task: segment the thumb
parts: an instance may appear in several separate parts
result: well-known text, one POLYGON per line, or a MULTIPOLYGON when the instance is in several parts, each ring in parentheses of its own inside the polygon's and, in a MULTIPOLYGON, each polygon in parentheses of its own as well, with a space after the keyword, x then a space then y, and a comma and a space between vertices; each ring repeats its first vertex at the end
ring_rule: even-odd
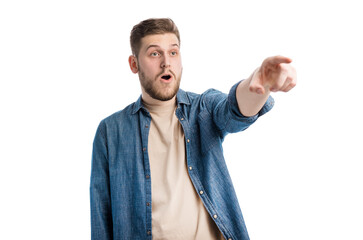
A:
POLYGON ((265 94, 265 89, 263 85, 262 80, 260 76, 261 75, 259 69, 257 69, 252 75, 249 86, 249 90, 252 92, 259 94, 265 94))

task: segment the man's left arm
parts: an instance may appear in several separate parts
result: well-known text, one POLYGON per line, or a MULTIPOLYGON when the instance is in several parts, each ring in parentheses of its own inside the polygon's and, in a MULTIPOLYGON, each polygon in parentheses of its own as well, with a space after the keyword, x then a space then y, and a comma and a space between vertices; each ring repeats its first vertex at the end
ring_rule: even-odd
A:
POLYGON ((289 58, 280 56, 273 56, 275 57, 270 57, 264 60, 260 67, 253 72, 249 78, 239 84, 236 91, 236 96, 239 109, 242 115, 248 117, 256 115, 259 112, 266 102, 271 92, 276 92, 280 91, 287 92, 291 90, 296 84, 297 77, 296 76, 296 69, 289 64, 293 61, 289 58))

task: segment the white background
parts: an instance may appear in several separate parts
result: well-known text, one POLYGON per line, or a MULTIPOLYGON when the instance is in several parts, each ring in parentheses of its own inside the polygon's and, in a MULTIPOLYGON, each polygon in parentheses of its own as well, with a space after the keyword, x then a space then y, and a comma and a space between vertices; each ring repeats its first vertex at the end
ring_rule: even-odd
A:
POLYGON ((298 73, 298 86, 289 93, 273 94, 276 104, 272 111, 260 119, 245 132, 228 136, 224 143, 225 155, 251 239, 305 240, 338 239, 363 240, 362 147, 363 122, 361 91, 363 86, 362 69, 362 10, 357 1, 284 1, 280 0, 230 1, 86 1, 74 0, 52 1, 5 1, 0 2, 0 161, 0 239, 90 239, 89 200, 89 181, 93 138, 99 122, 137 99, 140 93, 138 78, 129 69, 127 59, 130 53, 129 34, 132 27, 142 20, 152 17, 171 17, 179 27, 184 70, 181 87, 186 90, 200 93, 209 88, 215 88, 227 92, 234 83, 249 76, 267 56, 282 55, 292 58, 298 73))

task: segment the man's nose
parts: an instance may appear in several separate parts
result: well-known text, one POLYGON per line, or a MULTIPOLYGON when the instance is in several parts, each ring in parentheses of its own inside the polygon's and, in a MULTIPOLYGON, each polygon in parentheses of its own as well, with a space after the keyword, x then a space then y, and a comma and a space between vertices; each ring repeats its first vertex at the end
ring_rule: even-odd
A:
POLYGON ((161 68, 166 68, 170 67, 170 60, 168 56, 164 56, 162 61, 161 64, 161 68))

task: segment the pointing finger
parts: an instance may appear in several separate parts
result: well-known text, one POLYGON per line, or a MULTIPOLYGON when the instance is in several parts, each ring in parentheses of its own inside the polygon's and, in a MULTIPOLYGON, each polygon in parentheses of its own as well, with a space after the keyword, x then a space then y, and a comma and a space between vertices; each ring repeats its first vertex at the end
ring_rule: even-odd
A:
POLYGON ((273 56, 275 57, 270 57, 266 59, 265 60, 263 64, 270 65, 268 64, 274 65, 278 65, 282 63, 291 63, 292 61, 293 60, 287 57, 281 56, 273 56))

